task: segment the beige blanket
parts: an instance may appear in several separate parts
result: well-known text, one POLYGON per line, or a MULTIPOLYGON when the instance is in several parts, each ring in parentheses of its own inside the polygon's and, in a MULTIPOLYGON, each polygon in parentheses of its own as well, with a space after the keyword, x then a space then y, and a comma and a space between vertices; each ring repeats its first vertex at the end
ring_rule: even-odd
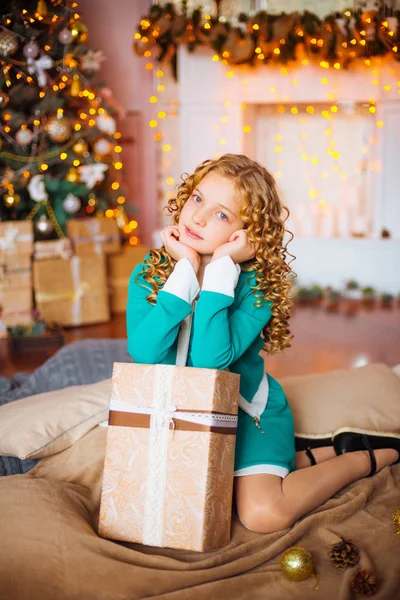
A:
POLYGON ((27 475, 0 478, 0 600, 129 600, 149 598, 172 600, 212 600, 216 599, 243 600, 308 599, 341 600, 355 598, 349 587, 350 579, 359 567, 374 570, 380 587, 374 598, 384 600, 400 599, 400 535, 396 535, 391 515, 400 502, 400 465, 385 469, 372 478, 354 483, 288 530, 266 535, 248 532, 234 516, 231 543, 225 549, 204 554, 118 543, 99 538, 96 533, 106 432, 105 428, 97 427, 70 448, 41 462, 27 475), (279 566, 282 551, 293 545, 300 545, 311 551, 318 576, 319 589, 314 591, 315 579, 293 582, 286 578, 279 566), (331 566, 328 556, 329 547, 340 540, 340 536, 351 539, 361 551, 359 566, 343 571, 331 566))

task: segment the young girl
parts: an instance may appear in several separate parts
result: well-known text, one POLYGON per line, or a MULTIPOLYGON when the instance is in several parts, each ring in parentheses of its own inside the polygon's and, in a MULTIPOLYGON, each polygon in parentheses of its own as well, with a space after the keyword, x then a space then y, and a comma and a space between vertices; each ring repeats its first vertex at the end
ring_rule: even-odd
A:
POLYGON ((246 527, 256 532, 270 532, 289 527, 299 518, 325 501, 347 484, 372 473, 371 464, 376 458, 376 472, 399 458, 395 449, 357 450, 336 456, 333 445, 295 453, 293 418, 282 388, 277 381, 264 371, 264 360, 259 354, 262 349, 272 354, 290 346, 291 336, 288 325, 292 302, 290 294, 292 273, 286 261, 287 250, 284 244, 285 227, 288 211, 279 198, 274 179, 263 166, 242 155, 227 154, 216 160, 205 160, 178 188, 177 196, 168 202, 167 210, 173 217, 173 224, 161 232, 163 247, 153 251, 134 271, 130 279, 127 309, 128 350, 135 362, 147 364, 175 364, 179 329, 182 322, 194 309, 187 366, 229 370, 240 375, 240 394, 235 463, 235 496, 239 518, 246 527))

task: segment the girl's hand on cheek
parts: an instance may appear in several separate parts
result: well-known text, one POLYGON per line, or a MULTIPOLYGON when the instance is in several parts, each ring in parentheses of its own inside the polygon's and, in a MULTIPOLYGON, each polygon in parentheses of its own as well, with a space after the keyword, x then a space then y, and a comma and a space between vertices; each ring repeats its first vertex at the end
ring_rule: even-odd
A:
POLYGON ((200 266, 200 256, 195 250, 186 244, 179 241, 179 230, 178 226, 167 226, 159 233, 165 249, 171 257, 177 261, 181 260, 183 258, 188 258, 197 274, 200 266))
POLYGON ((257 245, 252 243, 248 240, 246 231, 242 229, 233 233, 230 237, 228 242, 222 245, 215 250, 212 258, 212 262, 224 256, 229 255, 234 262, 241 263, 249 260, 254 257, 257 250, 257 245))

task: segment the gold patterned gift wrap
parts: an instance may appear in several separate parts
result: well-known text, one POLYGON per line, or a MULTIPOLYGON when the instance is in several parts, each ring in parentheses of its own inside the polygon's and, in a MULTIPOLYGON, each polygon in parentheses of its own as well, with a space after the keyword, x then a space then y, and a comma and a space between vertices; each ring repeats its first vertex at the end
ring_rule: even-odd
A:
POLYGON ((110 320, 106 279, 105 256, 94 256, 81 257, 75 256, 67 260, 61 259, 35 260, 33 264, 34 294, 36 306, 39 310, 42 319, 54 321, 67 326, 106 322, 110 320))
POLYGON ((240 376, 226 371, 168 365, 150 365, 123 363, 114 363, 99 523, 99 535, 106 538, 154 546, 199 551, 206 551, 224 546, 230 542, 234 461, 240 376))
POLYGON ((77 255, 99 255, 119 252, 121 247, 121 241, 119 227, 114 219, 101 219, 94 217, 89 217, 78 219, 68 219, 66 223, 67 232, 73 243, 77 255))
POLYGON ((149 251, 149 247, 142 245, 125 248, 123 252, 119 254, 108 255, 108 280, 110 289, 111 307, 112 314, 122 313, 126 312, 126 308, 128 292, 128 285, 130 276, 135 267, 142 262, 149 251))

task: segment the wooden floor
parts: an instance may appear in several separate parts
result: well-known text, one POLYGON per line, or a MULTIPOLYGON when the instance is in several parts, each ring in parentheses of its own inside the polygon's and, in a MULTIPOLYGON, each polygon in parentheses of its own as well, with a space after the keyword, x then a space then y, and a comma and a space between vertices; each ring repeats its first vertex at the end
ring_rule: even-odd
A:
MULTIPOLYGON (((295 307, 291 320, 291 329, 295 337, 291 348, 275 356, 265 356, 266 370, 275 377, 327 371, 375 362, 383 362, 391 366, 400 363, 400 307, 396 305, 391 309, 374 308, 369 310, 360 306, 356 313, 349 316, 344 313, 346 307, 342 307, 338 313, 331 313, 322 307, 303 306, 295 307)), ((9 376, 18 371, 31 372, 43 363, 52 354, 48 352, 16 356, 9 355, 6 341, 0 339, 0 375, 9 376)), ((118 315, 109 323, 105 324, 66 329, 66 343, 87 338, 125 338, 125 315, 118 315)))

